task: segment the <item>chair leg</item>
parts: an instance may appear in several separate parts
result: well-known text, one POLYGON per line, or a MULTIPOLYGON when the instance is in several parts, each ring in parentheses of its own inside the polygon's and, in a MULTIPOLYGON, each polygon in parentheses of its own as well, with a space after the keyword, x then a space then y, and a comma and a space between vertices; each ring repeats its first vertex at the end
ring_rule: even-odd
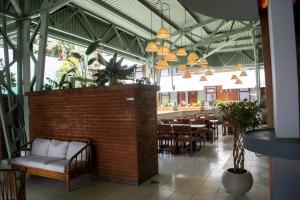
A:
POLYGON ((67 181, 66 185, 67 183, 67 191, 70 192, 70 180, 68 176, 66 183, 67 181))

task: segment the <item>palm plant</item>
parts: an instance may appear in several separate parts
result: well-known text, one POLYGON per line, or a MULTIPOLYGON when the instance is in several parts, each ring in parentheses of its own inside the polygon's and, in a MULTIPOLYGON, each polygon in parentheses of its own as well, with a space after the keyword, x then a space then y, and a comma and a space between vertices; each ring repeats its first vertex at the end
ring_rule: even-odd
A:
MULTIPOLYGON (((113 57, 112 57, 108 63, 102 56, 100 56, 102 55, 98 53, 97 52, 96 57, 92 58, 88 61, 88 65, 90 65, 97 61, 97 62, 102 65, 106 67, 103 69, 98 70, 96 74, 95 75, 96 79, 95 81, 98 86, 103 86, 107 84, 110 85, 114 85, 123 84, 122 80, 127 80, 131 79, 131 77, 136 67, 136 65, 129 67, 125 65, 123 67, 122 64, 123 58, 117 60, 117 53, 115 53, 113 57)), ((86 55, 89 55, 93 53, 99 46, 100 40, 96 40, 89 45, 86 51, 86 55)))
POLYGON ((233 128, 234 139, 233 158, 234 164, 234 168, 232 172, 240 174, 245 173, 244 164, 244 157, 245 155, 243 141, 243 134, 249 129, 254 129, 259 125, 261 120, 259 116, 259 105, 255 102, 245 101, 240 102, 235 102, 227 104, 219 104, 220 110, 221 118, 223 122, 228 122, 233 128))
POLYGON ((122 80, 128 80, 133 73, 135 69, 136 66, 135 65, 131 67, 123 66, 122 65, 123 58, 122 58, 117 61, 117 54, 115 53, 114 55, 107 64, 105 68, 103 69, 97 70, 99 71, 95 74, 96 78, 96 81, 97 85, 102 86, 106 85, 108 82, 108 85, 114 85, 123 84, 122 80))
POLYGON ((57 82, 47 77, 46 79, 48 82, 49 83, 45 83, 43 87, 45 91, 46 90, 61 89, 72 88, 72 84, 71 81, 68 80, 68 76, 69 77, 73 76, 74 73, 76 73, 76 68, 71 68, 71 69, 67 71, 67 72, 63 74, 59 82, 57 82))

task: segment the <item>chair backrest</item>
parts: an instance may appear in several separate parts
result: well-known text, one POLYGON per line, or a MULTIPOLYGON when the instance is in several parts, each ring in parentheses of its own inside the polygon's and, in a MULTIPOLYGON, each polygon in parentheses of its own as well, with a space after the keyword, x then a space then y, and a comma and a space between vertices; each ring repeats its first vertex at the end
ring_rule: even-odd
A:
POLYGON ((25 170, 13 169, 0 169, 0 188, 1 200, 26 200, 25 181, 26 172, 25 170))
POLYGON ((158 134, 171 134, 172 133, 172 129, 171 125, 167 124, 162 124, 158 126, 158 134))
POLYGON ((186 134, 191 132, 191 126, 185 125, 177 125, 173 126, 173 133, 176 134, 186 134))
POLYGON ((161 119, 160 121, 164 124, 169 124, 171 120, 172 121, 174 120, 170 119, 161 119))

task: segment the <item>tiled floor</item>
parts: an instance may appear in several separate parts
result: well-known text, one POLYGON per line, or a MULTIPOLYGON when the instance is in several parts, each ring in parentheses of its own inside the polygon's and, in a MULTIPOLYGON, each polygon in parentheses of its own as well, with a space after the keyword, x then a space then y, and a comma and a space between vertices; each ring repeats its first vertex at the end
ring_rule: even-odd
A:
POLYGON ((193 199, 206 200, 265 200, 269 199, 268 175, 268 161, 266 157, 258 156, 250 152, 246 152, 246 157, 245 168, 249 169, 252 173, 254 178, 254 187, 244 196, 238 197, 234 197, 227 193, 221 184, 221 177, 223 170, 232 166, 232 158, 231 153, 233 136, 222 136, 213 144, 209 144, 203 149, 192 157, 185 155, 175 155, 159 154, 159 173, 143 184, 139 186, 134 186, 102 181, 98 180, 91 181, 89 177, 82 177, 76 180, 71 184, 74 189, 71 193, 66 193, 66 188, 64 183, 59 181, 33 176, 28 177, 27 182, 27 199, 32 200, 74 200, 78 199, 83 200, 117 200, 121 199, 128 200, 158 200, 162 199, 177 200, 193 199))

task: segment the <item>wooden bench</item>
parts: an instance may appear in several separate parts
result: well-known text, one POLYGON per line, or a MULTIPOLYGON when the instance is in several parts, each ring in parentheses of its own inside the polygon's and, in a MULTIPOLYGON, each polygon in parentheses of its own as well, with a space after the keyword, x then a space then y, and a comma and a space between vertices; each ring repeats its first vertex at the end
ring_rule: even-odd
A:
POLYGON ((26 144, 16 151, 13 155, 12 163, 13 167, 22 169, 26 168, 27 173, 34 175, 41 176, 54 179, 62 180, 66 182, 67 186, 67 191, 70 192, 70 181, 75 178, 83 174, 92 172, 92 154, 91 141, 88 139, 60 138, 58 137, 39 137, 26 144))

